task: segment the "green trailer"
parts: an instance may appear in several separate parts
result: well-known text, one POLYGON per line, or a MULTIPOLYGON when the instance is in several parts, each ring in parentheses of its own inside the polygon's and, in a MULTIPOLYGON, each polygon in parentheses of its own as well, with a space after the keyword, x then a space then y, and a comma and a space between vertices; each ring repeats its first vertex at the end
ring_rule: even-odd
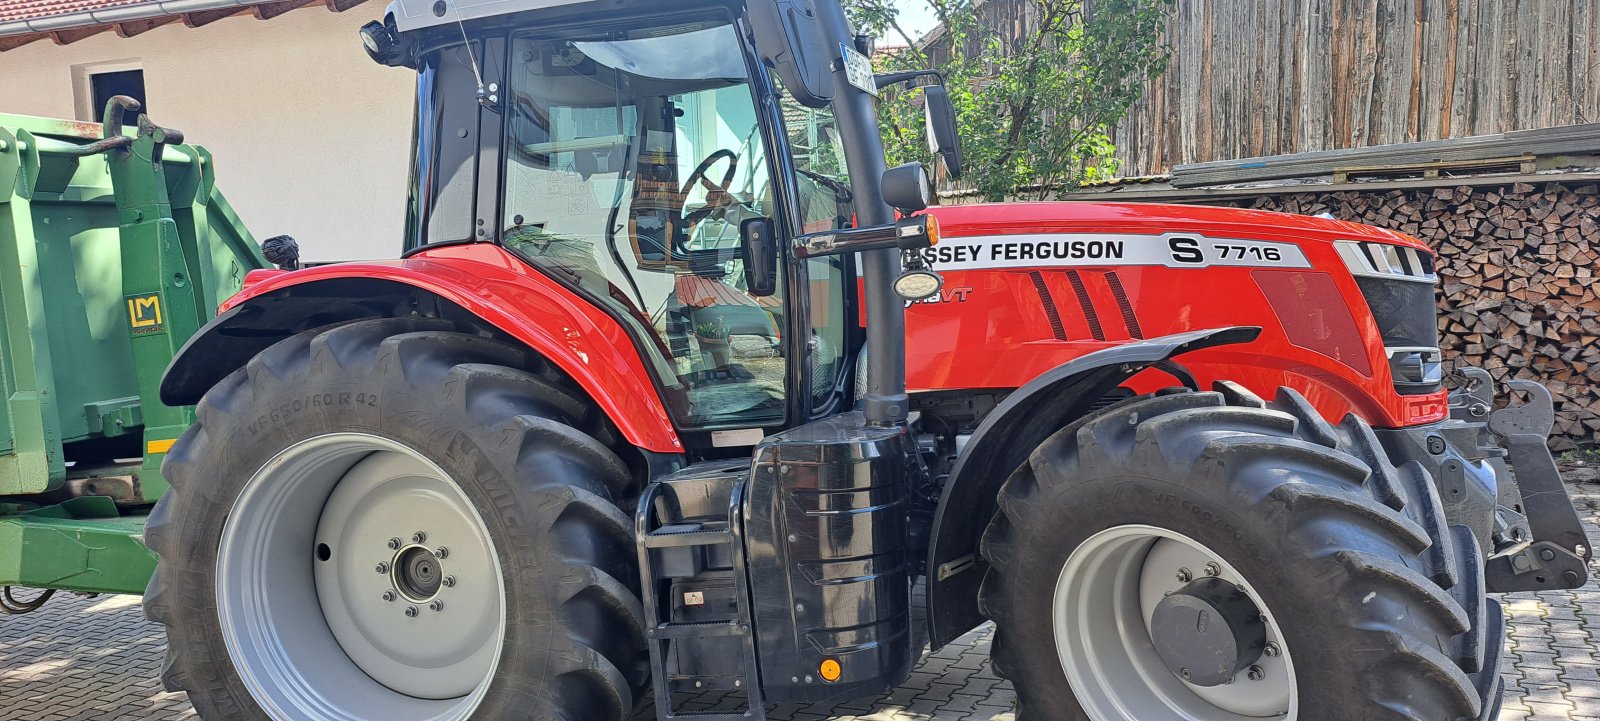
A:
POLYGON ((29 610, 10 587, 106 593, 142 593, 156 562, 141 540, 144 518, 168 485, 159 472, 164 453, 194 418, 192 408, 165 407, 158 399, 159 378, 175 353, 227 297, 239 290, 248 271, 270 267, 253 238, 217 189, 211 154, 141 116, 138 130, 124 133, 120 119, 133 101, 121 97, 108 105, 105 124, 0 114, 0 394, 6 403, 0 417, 0 588, 0 610, 29 610))

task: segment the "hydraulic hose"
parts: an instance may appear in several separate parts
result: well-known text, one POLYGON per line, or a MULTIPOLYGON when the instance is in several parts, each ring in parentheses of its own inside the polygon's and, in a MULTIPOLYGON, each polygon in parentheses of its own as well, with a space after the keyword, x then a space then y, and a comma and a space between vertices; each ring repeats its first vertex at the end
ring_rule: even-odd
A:
POLYGON ((0 590, 0 613, 11 615, 20 615, 32 612, 39 609, 55 595, 56 589, 45 590, 40 596, 28 601, 21 601, 16 598, 11 587, 7 586, 0 590))

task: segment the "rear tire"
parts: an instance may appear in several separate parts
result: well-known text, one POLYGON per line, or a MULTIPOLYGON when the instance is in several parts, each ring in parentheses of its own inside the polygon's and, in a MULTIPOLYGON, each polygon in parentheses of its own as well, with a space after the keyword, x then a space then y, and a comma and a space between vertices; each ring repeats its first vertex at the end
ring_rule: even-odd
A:
POLYGON ((622 721, 648 686, 648 668, 629 511, 639 492, 625 464, 604 442, 615 438, 601 415, 536 358, 517 346, 455 330, 441 321, 416 318, 362 321, 303 333, 272 346, 211 390, 197 408, 198 420, 171 449, 162 468, 173 487, 153 511, 144 536, 161 561, 144 598, 147 617, 166 626, 168 649, 162 677, 167 689, 186 691, 202 718, 304 721, 379 717, 392 721, 530 718, 572 721, 622 721))
POLYGON ((1020 719, 1062 718, 1125 721, 1258 718, 1447 721, 1475 718, 1496 700, 1497 650, 1486 658, 1482 562, 1466 528, 1446 528, 1435 489, 1421 467, 1395 468, 1384 458, 1369 428, 1353 416, 1336 428, 1323 421, 1298 394, 1284 389, 1270 405, 1233 384, 1219 384, 1218 392, 1157 394, 1113 406, 1053 434, 1007 482, 981 549, 990 566, 979 596, 982 609, 997 625, 993 654, 997 672, 1016 683, 1020 719), (1258 656, 1248 671, 1203 686, 1186 681, 1166 665, 1152 640, 1149 606, 1185 586, 1183 567, 1206 561, 1258 608, 1280 657, 1258 656), (1282 693, 1282 708, 1245 710, 1275 691, 1282 693))

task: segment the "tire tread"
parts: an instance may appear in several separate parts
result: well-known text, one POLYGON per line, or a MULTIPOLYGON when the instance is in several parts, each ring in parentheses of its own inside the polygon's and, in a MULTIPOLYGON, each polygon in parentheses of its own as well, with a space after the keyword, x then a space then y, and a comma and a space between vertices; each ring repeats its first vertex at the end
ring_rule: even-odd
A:
POLYGON ((161 676, 168 690, 185 691, 204 718, 261 718, 252 701, 242 708, 225 675, 234 673, 227 659, 208 658, 194 619, 178 608, 174 584, 194 581, 172 577, 192 549, 193 524, 185 517, 189 507, 205 505, 207 472, 201 460, 228 449, 216 447, 206 427, 228 428, 259 393, 306 383, 312 375, 368 376, 388 373, 414 392, 454 397, 456 407, 486 439, 499 432, 501 443, 483 442, 486 452, 501 454, 522 479, 533 479, 532 494, 547 497, 549 527, 579 525, 582 530, 552 536, 559 549, 559 582, 547 584, 555 608, 573 620, 584 614, 605 619, 600 636, 578 634, 575 623, 563 624, 566 641, 549 653, 545 678, 516 681, 521 687, 547 682, 554 718, 623 720, 647 693, 649 680, 629 505, 639 492, 628 467, 618 455, 609 422, 567 382, 525 349, 495 338, 459 331, 455 324, 438 319, 415 317, 357 321, 307 331, 274 344, 211 389, 197 407, 197 420, 168 453, 162 469, 173 488, 153 509, 145 530, 146 543, 161 559, 145 593, 145 615, 166 627, 168 643, 161 676))

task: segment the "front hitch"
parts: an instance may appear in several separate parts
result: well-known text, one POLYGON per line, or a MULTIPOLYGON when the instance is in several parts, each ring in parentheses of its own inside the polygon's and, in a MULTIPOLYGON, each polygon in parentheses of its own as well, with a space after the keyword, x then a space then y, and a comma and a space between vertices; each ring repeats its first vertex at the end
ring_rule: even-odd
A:
POLYGON ((1535 591, 1579 588, 1588 581, 1587 563, 1593 552, 1546 442, 1555 420, 1552 395, 1543 385, 1527 380, 1509 380, 1506 385, 1512 393, 1525 395, 1525 402, 1509 401, 1504 408, 1493 409, 1493 383, 1487 372, 1475 367, 1462 370, 1469 384, 1451 395, 1452 415, 1462 420, 1486 422, 1486 435, 1505 449, 1510 476, 1501 478, 1499 483, 1514 483, 1520 498, 1520 517, 1525 518, 1527 533, 1500 540, 1486 564, 1486 581, 1489 592, 1535 591))

